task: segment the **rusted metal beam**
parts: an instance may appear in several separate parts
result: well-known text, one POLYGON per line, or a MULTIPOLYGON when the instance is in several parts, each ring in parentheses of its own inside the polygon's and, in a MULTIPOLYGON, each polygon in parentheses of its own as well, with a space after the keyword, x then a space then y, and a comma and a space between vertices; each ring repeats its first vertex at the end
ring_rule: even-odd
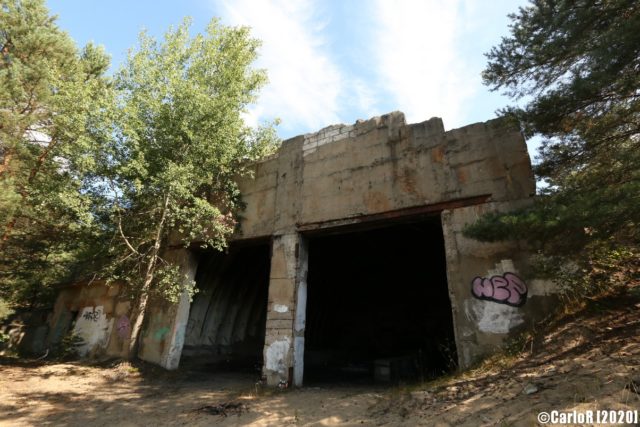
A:
POLYGON ((375 214, 357 216, 335 220, 296 224, 297 231, 310 234, 331 228, 376 225, 376 223, 391 223, 409 221, 436 214, 438 214, 444 210, 453 209, 485 203, 490 199, 491 194, 485 194, 477 196, 455 199, 427 205, 399 209, 375 214))

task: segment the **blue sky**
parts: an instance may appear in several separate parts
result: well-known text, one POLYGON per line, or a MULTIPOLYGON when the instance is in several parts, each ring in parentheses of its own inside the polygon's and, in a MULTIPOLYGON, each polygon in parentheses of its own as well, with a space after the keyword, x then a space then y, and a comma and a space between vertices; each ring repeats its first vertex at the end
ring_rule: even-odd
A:
POLYGON ((184 16, 193 17, 193 32, 201 32, 212 17, 219 17, 226 25, 248 25, 263 44, 257 66, 268 70, 270 83, 262 90, 259 102, 251 107, 246 119, 253 124, 280 117, 279 135, 284 138, 315 131, 330 124, 347 123, 396 110, 404 111, 409 122, 419 122, 434 116, 442 117, 446 130, 493 118, 497 109, 506 105, 510 101, 482 85, 480 74, 486 64, 485 53, 508 33, 508 14, 525 4, 524 0, 257 0, 185 0, 181 1, 119 0, 47 0, 48 8, 59 17, 58 24, 81 45, 91 41, 103 45, 112 56, 112 69, 116 69, 126 57, 127 50, 136 44, 139 31, 145 29, 152 35, 160 38, 170 25, 179 24, 184 16))

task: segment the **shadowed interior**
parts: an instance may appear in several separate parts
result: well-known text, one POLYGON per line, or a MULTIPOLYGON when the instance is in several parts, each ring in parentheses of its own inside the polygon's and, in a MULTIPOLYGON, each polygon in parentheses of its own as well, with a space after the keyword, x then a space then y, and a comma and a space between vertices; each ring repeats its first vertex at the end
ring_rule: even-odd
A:
POLYGON ((222 368, 232 370, 258 370, 262 363, 262 353, 264 342, 270 263, 270 248, 268 242, 250 245, 232 244, 227 254, 214 251, 202 252, 195 280, 199 291, 195 296, 191 308, 185 338, 183 357, 186 363, 202 365, 212 368, 222 368))
POLYGON ((308 294, 305 339, 305 384, 326 381, 372 381, 393 382, 423 379, 440 375, 454 368, 456 359, 452 315, 447 285, 443 235, 439 217, 433 217, 419 222, 407 223, 363 231, 310 237, 309 246, 308 294))

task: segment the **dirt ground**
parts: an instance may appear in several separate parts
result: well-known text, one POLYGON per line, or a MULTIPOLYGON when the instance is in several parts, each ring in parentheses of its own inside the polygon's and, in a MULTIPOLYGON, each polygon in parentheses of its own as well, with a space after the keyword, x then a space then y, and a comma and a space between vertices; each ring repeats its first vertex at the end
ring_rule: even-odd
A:
POLYGON ((127 363, 90 366, 77 363, 61 363, 0 359, 0 425, 15 426, 263 426, 370 426, 381 425, 404 426, 476 426, 480 425, 525 426, 539 425, 536 420, 538 412, 554 410, 640 410, 640 295, 635 294, 606 299, 592 303, 583 311, 564 319, 533 342, 522 342, 527 351, 516 357, 499 356, 471 371, 424 384, 389 388, 349 387, 306 388, 281 391, 259 389, 252 375, 209 373, 185 370, 169 373, 147 365, 134 367, 127 363))

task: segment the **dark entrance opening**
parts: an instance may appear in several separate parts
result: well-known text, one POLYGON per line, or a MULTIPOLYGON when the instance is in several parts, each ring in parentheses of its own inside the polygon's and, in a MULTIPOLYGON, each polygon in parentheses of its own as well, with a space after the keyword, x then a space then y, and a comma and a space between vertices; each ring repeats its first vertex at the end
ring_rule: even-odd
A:
POLYGON ((259 373, 262 363, 262 353, 264 344, 270 265, 270 245, 267 240, 248 244, 241 242, 231 244, 226 254, 213 250, 202 252, 195 279, 198 290, 191 305, 182 356, 184 365, 214 370, 249 372, 259 373))
POLYGON ((452 315, 447 283, 443 235, 439 216, 411 222, 361 231, 309 237, 308 293, 306 319, 304 377, 305 384, 321 382, 367 382, 371 381, 391 383, 422 380, 441 375, 454 369, 457 359, 454 337, 452 315))

